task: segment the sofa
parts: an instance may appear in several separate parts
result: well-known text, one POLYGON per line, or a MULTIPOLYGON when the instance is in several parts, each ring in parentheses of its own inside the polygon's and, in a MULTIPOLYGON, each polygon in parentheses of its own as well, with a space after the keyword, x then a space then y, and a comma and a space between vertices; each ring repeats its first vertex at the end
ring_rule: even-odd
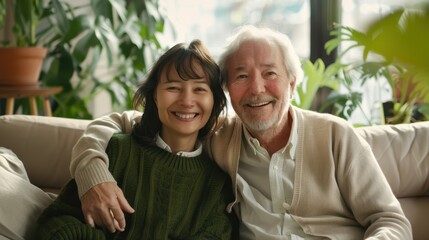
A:
MULTIPOLYGON (((414 239, 429 239, 429 122, 422 122, 410 124, 372 126, 356 128, 357 132, 369 143, 395 195, 398 199, 407 217, 412 225, 414 239)), ((45 191, 57 193, 66 181, 70 179, 70 174, 68 169, 71 156, 72 147, 83 132, 90 120, 82 120, 54 117, 22 115, 2 115, 0 119, 0 146, 12 150, 23 162, 31 182, 45 191)))

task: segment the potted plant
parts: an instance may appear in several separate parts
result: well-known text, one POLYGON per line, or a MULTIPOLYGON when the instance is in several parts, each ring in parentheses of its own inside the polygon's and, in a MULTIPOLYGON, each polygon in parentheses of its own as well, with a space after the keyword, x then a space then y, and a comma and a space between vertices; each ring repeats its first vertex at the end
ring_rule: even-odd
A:
MULTIPOLYGON (((45 86, 62 86, 62 92, 56 95, 53 100, 53 116, 90 119, 92 115, 88 109, 95 96, 107 92, 111 100, 110 106, 117 107, 124 109, 132 107, 132 96, 140 80, 153 59, 157 57, 161 47, 157 37, 157 33, 162 33, 164 29, 164 18, 159 9, 157 0, 107 0, 90 0, 77 4, 72 1, 57 0, 41 1, 18 0, 10 1, 25 7, 34 3, 43 4, 43 9, 36 28, 36 45, 46 47, 48 52, 43 62, 38 85, 45 86)), ((0 7, 6 0, 0 0, 0 7)), ((0 9, 0 20, 2 14, 0 9)))
POLYGON ((347 26, 339 26, 331 32, 337 37, 327 42, 325 46, 328 53, 338 46, 341 42, 348 42, 352 44, 340 53, 338 61, 342 63, 342 58, 350 49, 359 47, 363 49, 362 62, 344 63, 349 71, 354 71, 357 75, 354 80, 359 81, 363 84, 370 78, 380 79, 385 78, 391 90, 391 100, 382 104, 382 118, 379 122, 389 124, 406 123, 423 120, 429 120, 429 62, 427 58, 429 51, 427 43, 429 36, 427 29, 429 22, 429 6, 423 3, 423 7, 397 10, 375 22, 364 33, 347 26), (369 54, 375 54, 378 58, 370 59, 369 54))
POLYGON ((12 1, 0 0, 0 5, 3 10, 0 13, 0 30, 9 20, 13 20, 13 28, 14 40, 9 39, 3 42, 0 48, 0 85, 17 87, 20 86, 36 85, 38 81, 39 76, 43 60, 46 54, 46 48, 38 46, 38 39, 36 36, 36 29, 43 16, 43 0, 18 0, 12 1), (13 9, 13 11, 6 11, 6 9, 13 9))
MULTIPOLYGON (((50 86, 63 86, 63 91, 55 96, 55 108, 52 115, 73 118, 92 119, 92 114, 89 109, 95 97, 101 94, 107 95, 111 99, 103 102, 104 105, 114 109, 132 109, 132 97, 147 69, 160 52, 161 46, 157 34, 164 32, 164 18, 158 5, 158 0, 108 0, 88 0, 87 3, 71 6, 61 4, 51 9, 55 13, 48 18, 47 26, 40 32, 45 35, 50 35, 46 44, 49 48, 42 71, 41 80, 43 85, 50 86)), ((50 0, 54 3, 59 1, 50 0)))

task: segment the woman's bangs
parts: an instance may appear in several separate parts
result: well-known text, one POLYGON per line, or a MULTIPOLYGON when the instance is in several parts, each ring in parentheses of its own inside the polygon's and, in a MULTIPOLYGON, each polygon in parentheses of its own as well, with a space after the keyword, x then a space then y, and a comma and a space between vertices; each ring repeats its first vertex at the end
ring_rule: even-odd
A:
POLYGON ((205 79, 206 77, 204 73, 204 69, 201 65, 201 64, 193 55, 189 54, 183 56, 183 58, 179 60, 181 61, 176 62, 176 70, 181 79, 185 80, 194 79, 205 79))

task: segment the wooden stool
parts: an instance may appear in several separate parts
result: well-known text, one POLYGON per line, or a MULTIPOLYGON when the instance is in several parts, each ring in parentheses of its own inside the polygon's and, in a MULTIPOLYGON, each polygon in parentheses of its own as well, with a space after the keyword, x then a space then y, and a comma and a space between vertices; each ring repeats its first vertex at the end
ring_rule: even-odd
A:
POLYGON ((14 102, 15 98, 23 98, 27 97, 29 99, 31 114, 34 115, 38 115, 37 103, 36 102, 36 97, 43 97, 43 107, 45 116, 52 116, 51 107, 49 97, 62 91, 62 87, 44 87, 34 86, 26 87, 28 86, 22 87, 18 87, 0 86, 0 98, 6 98, 6 108, 5 115, 13 114, 14 108, 14 102))

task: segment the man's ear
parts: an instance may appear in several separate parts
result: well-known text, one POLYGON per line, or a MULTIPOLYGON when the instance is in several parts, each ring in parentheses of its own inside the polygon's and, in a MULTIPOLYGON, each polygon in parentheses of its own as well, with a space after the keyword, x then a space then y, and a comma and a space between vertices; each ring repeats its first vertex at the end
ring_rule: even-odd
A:
POLYGON ((291 91, 290 92, 291 96, 288 97, 291 98, 293 97, 296 85, 296 77, 293 77, 293 79, 290 83, 290 87, 291 91))

